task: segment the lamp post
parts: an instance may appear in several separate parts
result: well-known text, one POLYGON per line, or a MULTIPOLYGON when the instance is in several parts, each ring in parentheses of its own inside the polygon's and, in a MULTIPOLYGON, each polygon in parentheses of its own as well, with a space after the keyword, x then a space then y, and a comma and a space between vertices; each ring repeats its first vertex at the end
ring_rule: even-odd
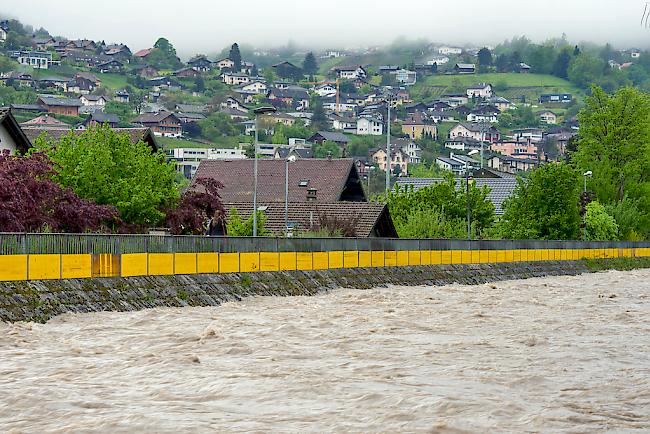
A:
POLYGON ((259 115, 263 114, 276 112, 278 110, 274 107, 260 107, 253 110, 255 117, 255 125, 254 148, 254 181, 253 204, 253 237, 257 237, 257 195, 258 173, 258 159, 257 155, 258 147, 258 119, 259 115))
POLYGON ((592 171, 588 171, 583 174, 584 185, 583 183, 583 200, 585 204, 585 207, 583 215, 583 241, 586 241, 587 237, 586 228, 586 199, 587 194, 586 193, 587 191, 586 187, 587 177, 592 177, 593 174, 592 171))
POLYGON ((392 95, 387 98, 387 134, 386 157, 386 199, 387 201, 390 189, 391 151, 390 150, 391 146, 390 142, 391 132, 391 113, 392 95))
POLYGON ((289 163, 296 162, 296 157, 292 155, 285 160, 285 217, 285 236, 287 236, 289 231, 288 226, 288 211, 289 189, 289 163))

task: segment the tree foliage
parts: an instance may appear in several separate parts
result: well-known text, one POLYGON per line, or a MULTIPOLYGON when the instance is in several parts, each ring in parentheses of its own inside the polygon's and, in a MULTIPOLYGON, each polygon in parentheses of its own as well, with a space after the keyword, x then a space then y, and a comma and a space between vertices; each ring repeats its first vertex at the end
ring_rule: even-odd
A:
POLYGON ((614 217, 608 213, 605 207, 597 201, 593 201, 586 206, 586 234, 588 240, 597 241, 605 241, 618 239, 618 234, 619 228, 614 217))
POLYGON ((166 220, 166 224, 174 235, 195 235, 204 234, 208 231, 210 227, 223 227, 225 223, 225 209, 223 205, 218 191, 223 188, 223 184, 213 179, 207 178, 198 178, 195 183, 203 187, 204 191, 189 190, 184 193, 177 204, 172 208, 167 211, 166 220))
POLYGON ((35 153, 28 157, 10 156, 8 150, 0 153, 0 231, 9 232, 37 232, 45 230, 79 233, 90 231, 102 231, 107 226, 117 222, 118 212, 113 206, 102 206, 81 198, 68 188, 63 188, 53 181, 58 172, 44 153, 35 153))
POLYGON ((512 197, 504 202, 504 214, 500 223, 500 231, 503 238, 524 239, 553 239, 557 240, 576 239, 579 233, 580 221, 578 202, 580 187, 578 176, 574 169, 565 164, 546 164, 531 172, 525 183, 521 178, 512 197))
MULTIPOLYGON (((231 208, 227 221, 227 230, 228 236, 253 236, 253 226, 253 215, 244 221, 235 208, 231 208)), ((265 226, 267 219, 265 213, 261 211, 257 211, 257 236, 268 236, 272 234, 265 226)))
POLYGON ((147 63, 160 69, 175 69, 181 66, 181 62, 177 56, 175 49, 169 40, 161 37, 155 42, 153 51, 147 56, 146 61, 147 63))
POLYGON ((235 42, 231 47, 228 58, 233 61, 234 64, 233 69, 234 72, 238 72, 241 71, 242 61, 239 45, 235 42))
POLYGON ((318 65, 315 57, 313 53, 314 52, 308 52, 305 56, 303 63, 303 70, 305 74, 312 76, 318 72, 318 65))
POLYGON ((577 152, 572 154, 571 160, 581 172, 592 171, 593 175, 588 181, 588 188, 595 192, 598 201, 606 206, 632 208, 638 215, 638 220, 632 228, 622 224, 623 237, 627 238, 639 235, 646 238, 650 237, 650 96, 630 87, 622 88, 613 95, 608 95, 601 88, 593 87, 591 96, 586 99, 586 105, 579 115, 581 126, 577 152))
POLYGON ((494 205, 486 198, 489 191, 488 187, 479 188, 470 183, 468 194, 463 179, 461 188, 457 188, 456 180, 449 175, 441 182, 415 191, 411 188, 396 186, 394 190, 389 193, 388 204, 392 219, 400 237, 426 237, 435 235, 439 237, 460 237, 459 228, 465 227, 462 237, 466 237, 467 213, 467 195, 469 195, 469 202, 474 231, 474 236, 480 236, 483 230, 491 226, 494 220, 494 205))
POLYGON ((149 145, 142 141, 134 143, 127 134, 120 134, 106 126, 96 126, 78 134, 72 132, 62 137, 58 143, 50 142, 44 137, 37 139, 35 147, 44 151, 60 168, 52 178, 63 187, 70 188, 82 198, 92 200, 101 205, 111 205, 117 208, 124 223, 137 227, 145 227, 159 224, 164 218, 163 210, 167 209, 178 199, 179 193, 175 181, 176 173, 172 164, 167 163, 163 152, 153 153, 149 145))

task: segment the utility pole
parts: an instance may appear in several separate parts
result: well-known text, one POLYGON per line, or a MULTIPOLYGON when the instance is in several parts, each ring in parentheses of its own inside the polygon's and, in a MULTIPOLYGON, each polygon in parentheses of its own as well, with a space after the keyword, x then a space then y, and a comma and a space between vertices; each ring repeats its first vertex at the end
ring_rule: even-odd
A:
POLYGON ((259 115, 263 114, 276 112, 278 110, 273 107, 261 107, 253 110, 255 117, 254 154, 254 181, 253 204, 253 237, 257 237, 257 200, 258 178, 258 139, 259 139, 258 135, 259 123, 258 119, 259 115))
POLYGON ((391 145, 390 141, 391 137, 391 109, 392 95, 387 100, 387 104, 388 108, 387 113, 387 134, 386 157, 386 199, 388 202, 388 196, 390 191, 390 187, 391 153, 391 145))

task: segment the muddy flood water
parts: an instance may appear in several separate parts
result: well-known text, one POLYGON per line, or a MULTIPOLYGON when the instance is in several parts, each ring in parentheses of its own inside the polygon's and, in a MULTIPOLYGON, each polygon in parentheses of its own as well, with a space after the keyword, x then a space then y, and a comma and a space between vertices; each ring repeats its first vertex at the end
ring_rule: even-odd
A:
POLYGON ((234 432, 543 432, 650 431, 650 269, 503 282, 478 286, 394 287, 366 290, 340 290, 314 297, 255 298, 211 308, 158 309, 129 313, 103 313, 59 316, 46 324, 0 324, 0 432, 234 432))

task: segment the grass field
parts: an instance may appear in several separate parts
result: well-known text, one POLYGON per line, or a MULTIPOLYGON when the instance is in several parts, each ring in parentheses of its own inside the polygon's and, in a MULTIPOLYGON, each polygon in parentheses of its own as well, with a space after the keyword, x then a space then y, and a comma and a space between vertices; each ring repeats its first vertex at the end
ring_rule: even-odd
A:
POLYGON ((127 84, 126 77, 125 75, 110 73, 97 73, 96 75, 101 81, 103 87, 114 90, 118 90, 124 88, 127 84))
POLYGON ((470 85, 484 82, 489 83, 496 87, 495 93, 516 102, 520 102, 524 96, 527 101, 535 101, 542 93, 570 93, 578 97, 582 96, 582 92, 568 81, 554 76, 541 74, 494 73, 486 74, 450 75, 434 75, 423 78, 410 88, 412 96, 417 97, 427 97, 433 98, 438 95, 459 91, 470 85))

